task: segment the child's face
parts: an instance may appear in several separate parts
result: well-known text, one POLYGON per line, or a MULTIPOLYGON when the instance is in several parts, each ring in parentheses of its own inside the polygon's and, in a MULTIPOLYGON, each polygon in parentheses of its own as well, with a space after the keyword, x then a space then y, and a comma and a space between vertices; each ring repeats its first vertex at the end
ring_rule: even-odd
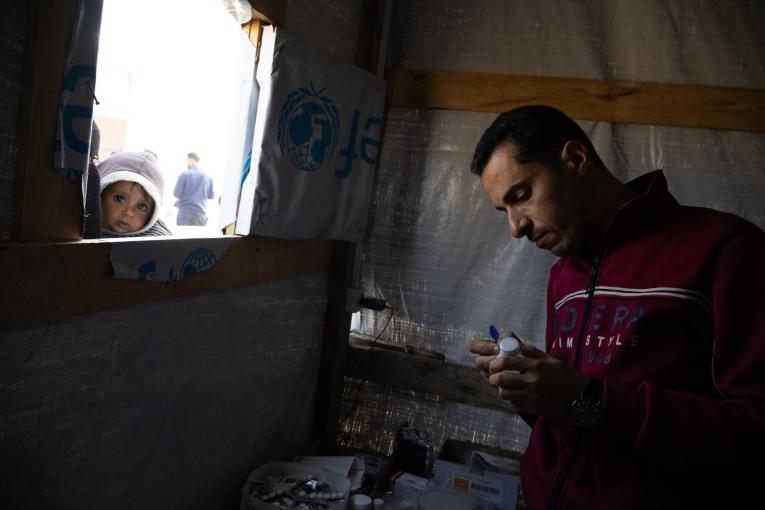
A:
POLYGON ((127 181, 119 181, 109 185, 101 194, 102 212, 102 227, 116 233, 130 233, 142 229, 152 216, 154 208, 154 200, 148 195, 140 184, 127 181))

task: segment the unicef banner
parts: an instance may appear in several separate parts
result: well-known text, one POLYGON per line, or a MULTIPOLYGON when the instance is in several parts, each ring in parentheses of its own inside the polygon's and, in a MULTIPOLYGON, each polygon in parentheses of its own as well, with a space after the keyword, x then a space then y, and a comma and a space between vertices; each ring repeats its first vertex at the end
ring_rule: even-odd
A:
POLYGON ((118 238, 110 239, 111 253, 110 257, 115 279, 129 279, 160 282, 175 283, 212 268, 225 253, 233 240, 233 237, 226 237, 203 239, 189 239, 175 240, 171 243, 158 242, 156 237, 139 237, 135 238, 118 238))
POLYGON ((82 178, 83 186, 83 201, 85 197, 90 144, 99 35, 103 4, 102 0, 79 0, 76 10, 73 28, 62 85, 54 150, 54 168, 68 179, 79 182, 82 178))
POLYGON ((382 126, 381 120, 385 95, 385 82, 354 66, 338 64, 331 56, 292 37, 280 28, 265 28, 256 78, 260 89, 253 141, 251 168, 243 183, 236 229, 237 234, 255 234, 291 239, 330 239, 362 241, 367 219, 382 126))

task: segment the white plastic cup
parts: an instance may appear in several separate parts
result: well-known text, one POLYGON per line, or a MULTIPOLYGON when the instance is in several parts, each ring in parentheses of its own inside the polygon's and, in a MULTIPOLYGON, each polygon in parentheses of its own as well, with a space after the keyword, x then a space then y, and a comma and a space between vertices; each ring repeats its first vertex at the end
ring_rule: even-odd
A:
POLYGON ((356 494, 351 497, 351 510, 372 510, 372 501, 370 497, 366 495, 362 494, 356 494))

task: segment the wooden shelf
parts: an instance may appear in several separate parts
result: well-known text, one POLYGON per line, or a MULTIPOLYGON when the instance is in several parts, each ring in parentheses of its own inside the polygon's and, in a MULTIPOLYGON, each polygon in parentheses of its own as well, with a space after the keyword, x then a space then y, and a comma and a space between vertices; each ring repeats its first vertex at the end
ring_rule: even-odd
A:
POLYGON ((511 405, 499 397, 496 389, 489 385, 477 368, 437 359, 437 356, 407 353, 387 348, 380 348, 376 343, 374 347, 361 347, 359 339, 354 337, 348 350, 345 372, 346 376, 369 381, 387 388, 438 395, 440 399, 486 408, 499 409, 515 415, 511 405))

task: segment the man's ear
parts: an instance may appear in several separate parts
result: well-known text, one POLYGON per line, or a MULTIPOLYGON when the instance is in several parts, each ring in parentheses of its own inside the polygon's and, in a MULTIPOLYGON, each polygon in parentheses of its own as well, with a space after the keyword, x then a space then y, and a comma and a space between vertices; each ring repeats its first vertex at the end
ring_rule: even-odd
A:
POLYGON ((561 160, 565 168, 569 169, 581 176, 585 174, 591 165, 592 161, 588 150, 582 143, 576 140, 569 140, 564 145, 561 152, 561 160))

